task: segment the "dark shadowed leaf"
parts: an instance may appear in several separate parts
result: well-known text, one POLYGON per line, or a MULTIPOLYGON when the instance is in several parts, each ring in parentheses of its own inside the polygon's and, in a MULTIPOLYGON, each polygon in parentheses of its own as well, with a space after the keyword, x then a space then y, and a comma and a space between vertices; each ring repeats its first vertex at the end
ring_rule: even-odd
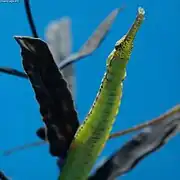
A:
POLYGON ((9 180, 9 179, 1 170, 0 173, 0 180, 9 180))
POLYGON ((52 155, 57 156, 64 157, 69 146, 79 125, 77 114, 76 109, 75 111, 73 100, 70 92, 67 86, 67 84, 62 75, 59 71, 54 61, 51 53, 46 43, 40 39, 27 37, 22 37, 16 36, 15 38, 21 48, 21 53, 23 61, 23 66, 28 76, 35 93, 38 102, 40 106, 40 112, 42 116, 47 129, 47 138, 49 142, 50 146, 50 151, 52 155))
POLYGON ((149 127, 144 129, 144 131, 140 133, 136 136, 134 137, 128 142, 118 151, 114 154, 98 169, 97 169, 96 173, 89 178, 89 180, 97 180, 101 179, 106 180, 113 180, 117 177, 122 175, 133 169, 140 161, 141 160, 151 153, 155 152, 168 142, 170 139, 172 137, 179 132, 180 128, 180 106, 177 106, 174 110, 167 115, 164 116, 165 119, 157 124, 155 124, 149 127))

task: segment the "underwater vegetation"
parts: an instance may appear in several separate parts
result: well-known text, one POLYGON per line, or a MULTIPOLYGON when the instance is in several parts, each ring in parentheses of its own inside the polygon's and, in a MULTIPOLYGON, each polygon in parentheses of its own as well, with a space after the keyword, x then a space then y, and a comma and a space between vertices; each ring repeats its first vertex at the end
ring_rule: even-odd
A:
MULTIPOLYGON (((57 157, 57 162, 60 172, 58 179, 63 180, 85 180, 83 179, 97 180, 101 179, 106 180, 112 180, 132 170, 145 157, 161 148, 174 136, 179 132, 180 122, 180 105, 174 107, 160 116, 152 120, 120 132, 111 134, 111 130, 116 119, 121 102, 123 91, 123 83, 126 77, 126 68, 132 52, 136 35, 144 20, 145 12, 143 8, 139 8, 134 22, 128 32, 116 43, 114 48, 108 57, 106 63, 106 71, 102 80, 98 93, 90 110, 82 124, 79 121, 74 103, 73 96, 75 95, 74 88, 74 80, 73 63, 91 54, 102 42, 115 18, 122 9, 120 8, 114 10, 110 14, 100 25, 91 37, 84 44, 77 53, 70 54, 70 38, 67 42, 67 46, 61 47, 61 40, 64 38, 63 42, 67 40, 62 33, 69 30, 69 19, 54 22, 49 25, 47 32, 47 42, 40 39, 37 33, 30 10, 29 1, 24 1, 30 25, 32 31, 33 37, 23 36, 14 36, 21 49, 22 64, 25 72, 21 72, 15 69, 6 67, 1 67, 1 72, 17 76, 28 80, 32 87, 37 101, 44 125, 44 127, 40 127, 36 132, 41 141, 15 148, 4 152, 4 155, 8 155, 16 151, 47 143, 49 147, 49 153, 53 156, 57 157), (110 156, 93 174, 89 174, 107 141, 138 130, 142 130, 110 156), (65 31, 60 30, 65 27, 65 31)), ((0 179, 8 179, 3 172, 0 172, 0 179)))

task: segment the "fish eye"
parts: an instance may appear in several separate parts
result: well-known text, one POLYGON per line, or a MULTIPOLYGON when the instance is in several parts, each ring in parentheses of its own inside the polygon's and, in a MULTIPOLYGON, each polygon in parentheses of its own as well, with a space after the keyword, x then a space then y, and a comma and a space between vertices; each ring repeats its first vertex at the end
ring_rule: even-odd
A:
POLYGON ((117 42, 115 45, 115 50, 117 50, 121 48, 121 42, 117 42))

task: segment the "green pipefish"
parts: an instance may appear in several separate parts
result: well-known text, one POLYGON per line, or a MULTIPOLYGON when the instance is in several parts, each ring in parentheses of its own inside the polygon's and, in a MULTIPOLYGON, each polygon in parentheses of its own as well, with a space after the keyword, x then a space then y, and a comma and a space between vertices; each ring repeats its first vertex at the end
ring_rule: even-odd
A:
POLYGON ((83 180, 87 179, 90 172, 97 158, 101 152, 108 138, 118 112, 121 101, 122 95, 123 81, 126 76, 126 67, 130 57, 132 50, 133 46, 133 42, 135 38, 136 34, 140 27, 144 19, 145 12, 143 8, 139 8, 137 16, 132 26, 126 35, 117 42, 114 49, 109 56, 107 60, 106 67, 106 71, 101 84, 99 91, 91 108, 86 118, 83 123, 79 128, 77 132, 69 150, 67 158, 64 166, 60 175, 59 180, 83 180))

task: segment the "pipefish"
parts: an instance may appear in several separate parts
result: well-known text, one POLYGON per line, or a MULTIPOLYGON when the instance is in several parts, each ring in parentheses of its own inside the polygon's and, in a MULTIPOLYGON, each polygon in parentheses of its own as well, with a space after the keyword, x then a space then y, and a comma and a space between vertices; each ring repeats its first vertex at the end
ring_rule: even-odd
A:
POLYGON ((60 175, 59 180, 83 180, 87 179, 90 172, 98 156, 102 150, 108 138, 118 112, 121 101, 122 96, 123 82, 126 76, 126 67, 131 55, 133 47, 133 42, 138 31, 144 19, 145 12, 143 8, 139 8, 137 16, 133 24, 127 34, 120 39, 115 45, 114 51, 112 51, 107 59, 106 67, 106 71, 102 80, 99 91, 89 112, 82 125, 78 129, 75 135, 75 137, 71 144, 65 164, 60 175))

